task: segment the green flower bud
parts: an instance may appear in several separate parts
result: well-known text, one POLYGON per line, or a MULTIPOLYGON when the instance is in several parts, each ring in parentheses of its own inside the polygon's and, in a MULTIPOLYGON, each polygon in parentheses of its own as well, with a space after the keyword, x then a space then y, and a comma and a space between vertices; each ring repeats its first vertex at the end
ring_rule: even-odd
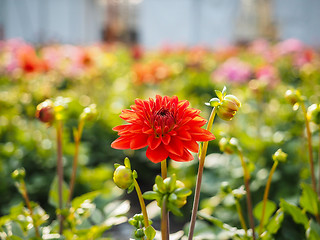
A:
POLYGON ((118 187, 122 189, 126 189, 130 187, 134 182, 133 175, 131 169, 125 167, 125 166, 119 165, 115 170, 113 176, 113 180, 118 187))
POLYGON ((228 139, 228 138, 223 137, 219 142, 219 146, 221 151, 226 153, 228 154, 232 154, 239 151, 240 147, 239 146, 238 140, 235 138, 228 139))
POLYGON ((287 154, 284 152, 283 152, 281 148, 279 149, 274 153, 272 157, 274 161, 285 162, 287 158, 287 154))
POLYGON ((300 102, 302 101, 302 97, 300 92, 297 90, 287 90, 285 94, 285 99, 293 106, 295 110, 298 109, 299 103, 300 102))
POLYGON ((241 188, 235 189, 233 190, 232 193, 234 197, 235 198, 239 200, 246 194, 246 192, 244 188, 244 186, 239 187, 241 188))
POLYGON ((96 105, 95 104, 91 104, 91 105, 85 108, 82 113, 81 112, 80 118, 86 120, 86 121, 90 121, 94 119, 97 115, 96 105))
POLYGON ((141 229, 137 229, 135 232, 135 237, 138 238, 143 238, 145 235, 144 230, 140 228, 141 229))
POLYGON ((232 190, 228 182, 222 182, 220 188, 222 193, 227 194, 231 193, 232 191, 232 190))
POLYGON ((308 109, 307 114, 308 120, 309 120, 313 122, 318 125, 320 125, 320 104, 312 104, 308 109))
POLYGON ((35 115, 40 121, 51 124, 55 119, 55 115, 53 103, 51 100, 48 99, 43 102, 37 105, 36 109, 36 113, 35 115))
POLYGON ((15 170, 14 170, 11 175, 11 177, 15 180, 19 181, 24 179, 26 174, 25 171, 25 169, 24 168, 20 168, 15 170))
POLYGON ((233 95, 226 95, 221 102, 220 105, 217 106, 217 115, 222 119, 228 121, 232 120, 232 119, 238 110, 240 108, 241 104, 238 98, 233 95))

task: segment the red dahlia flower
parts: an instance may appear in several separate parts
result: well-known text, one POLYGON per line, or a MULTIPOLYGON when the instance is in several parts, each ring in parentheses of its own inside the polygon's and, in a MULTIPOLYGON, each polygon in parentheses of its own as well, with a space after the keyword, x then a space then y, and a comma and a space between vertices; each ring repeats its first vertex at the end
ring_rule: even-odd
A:
POLYGON ((188 108, 189 102, 185 100, 180 102, 176 96, 170 97, 166 96, 162 97, 157 95, 155 100, 151 98, 148 100, 135 99, 135 105, 132 105, 130 109, 123 110, 120 117, 130 124, 116 126, 112 129, 118 132, 119 137, 110 146, 117 149, 131 149, 135 150, 148 146, 146 153, 148 159, 155 163, 160 162, 168 157, 174 160, 183 162, 190 161, 194 158, 189 151, 198 152, 199 147, 196 141, 209 141, 215 139, 214 135, 201 127, 206 123, 205 119, 199 116, 200 110, 188 108))

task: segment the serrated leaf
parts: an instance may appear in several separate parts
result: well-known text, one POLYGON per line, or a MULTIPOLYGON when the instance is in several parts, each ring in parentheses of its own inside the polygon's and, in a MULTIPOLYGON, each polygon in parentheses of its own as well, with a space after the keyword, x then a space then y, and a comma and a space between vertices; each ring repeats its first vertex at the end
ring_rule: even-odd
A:
POLYGON ((307 240, 319 240, 320 238, 320 225, 314 221, 312 220, 310 220, 308 230, 307 228, 306 234, 307 240))
POLYGON ((280 202, 280 206, 284 212, 291 215, 291 216, 296 223, 304 225, 304 226, 307 230, 308 226, 308 219, 306 215, 301 209, 294 205, 287 202, 283 199, 281 199, 280 202))
POLYGON ((316 193, 314 191, 311 186, 304 183, 302 185, 301 183, 302 190, 302 194, 300 198, 300 203, 303 209, 314 215, 318 214, 319 211, 318 206, 318 197, 316 193))
POLYGON ((156 234, 156 231, 155 230, 151 225, 149 226, 145 229, 145 234, 147 238, 148 239, 153 240, 156 234))
MULTIPOLYGON (((268 220, 272 215, 276 209, 276 205, 273 201, 269 200, 267 200, 266 203, 264 218, 264 225, 266 225, 268 221, 268 220)), ((262 215, 263 201, 260 201, 254 208, 253 213, 256 219, 261 220, 262 215)))
POLYGON ((280 209, 278 209, 274 216, 270 219, 266 227, 268 233, 273 234, 277 233, 281 225, 284 218, 284 214, 282 210, 280 209))
MULTIPOLYGON (((56 176, 53 181, 50 188, 49 195, 49 203, 56 208, 59 208, 59 202, 58 185, 58 177, 56 176)), ((62 207, 63 209, 66 205, 68 199, 69 193, 69 189, 67 184, 63 181, 62 184, 62 207)))

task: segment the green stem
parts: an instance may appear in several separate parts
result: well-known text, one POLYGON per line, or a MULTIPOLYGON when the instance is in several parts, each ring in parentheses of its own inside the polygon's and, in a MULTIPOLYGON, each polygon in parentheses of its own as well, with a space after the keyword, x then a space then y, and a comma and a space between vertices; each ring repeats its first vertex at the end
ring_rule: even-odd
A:
MULTIPOLYGON (((63 133, 62 126, 62 121, 58 119, 56 127, 57 133, 57 165, 58 185, 58 189, 59 207, 60 211, 61 211, 63 207, 62 192, 63 172, 62 152, 62 131, 63 133)), ((59 234, 62 234, 63 230, 63 217, 60 212, 58 216, 59 220, 59 234)))
POLYGON ((244 229, 245 231, 246 236, 247 234, 247 227, 242 213, 242 209, 238 199, 235 199, 237 211, 239 216, 239 219, 243 230, 244 229))
MULTIPOLYGON (((199 160, 199 164, 197 178, 193 206, 190 224, 190 227, 188 236, 188 240, 192 240, 193 238, 194 231, 197 213, 199 205, 200 196, 200 192, 202 179, 204 164, 208 146, 208 142, 206 141, 207 142, 203 142, 203 146, 200 152, 199 160)), ((211 130, 216 113, 215 108, 213 108, 209 118, 208 124, 206 129, 210 132, 211 130)))
POLYGON ((312 149, 312 141, 310 128, 309 123, 309 121, 307 117, 307 111, 305 105, 303 101, 301 101, 301 106, 305 119, 306 128, 308 145, 309 160, 310 164, 311 177, 313 190, 317 193, 316 180, 314 170, 313 154, 312 149))
POLYGON ((318 182, 319 180, 318 185, 318 199, 320 199, 320 124, 318 127, 319 139, 318 154, 318 182))
MULTIPOLYGON (((145 228, 147 228, 149 225, 149 221, 146 209, 145 203, 143 198, 142 193, 137 181, 136 180, 135 178, 134 180, 134 185, 136 190, 140 205, 143 216, 145 228)), ((149 240, 148 238, 147 240, 149 240)))
POLYGON ((278 163, 278 161, 274 161, 274 163, 270 172, 267 183, 264 193, 263 200, 263 205, 261 218, 260 222, 259 231, 259 235, 261 235, 263 228, 264 224, 264 220, 266 205, 268 198, 268 196, 270 188, 272 177, 277 167, 278 163))
POLYGON ((79 149, 81 138, 82 133, 85 121, 83 120, 85 119, 81 119, 79 123, 77 131, 76 130, 74 134, 75 146, 75 150, 73 162, 72 173, 70 181, 69 193, 68 202, 68 206, 70 203, 72 198, 75 182, 76 176, 76 172, 78 163, 79 149))
POLYGON ((41 238, 39 232, 37 224, 36 226, 36 221, 35 221, 32 208, 30 202, 27 191, 26 186, 24 181, 22 180, 20 183, 22 187, 22 195, 26 203, 28 210, 29 208, 30 215, 32 219, 35 230, 35 233, 38 238, 41 238))
MULTIPOLYGON (((162 240, 168 240, 169 238, 169 214, 167 208, 167 197, 165 196, 163 200, 163 203, 161 209, 161 228, 162 240)), ((167 163, 166 159, 162 161, 161 162, 161 175, 163 179, 167 178, 167 163)))
POLYGON ((243 152, 239 151, 239 155, 243 169, 244 173, 244 180, 247 196, 247 204, 249 220, 250 226, 252 230, 252 234, 253 240, 255 240, 255 231, 253 214, 251 198, 250 183, 249 184, 250 178, 250 174, 249 172, 243 156, 243 152))
POLYGON ((168 222, 167 221, 168 217, 167 202, 167 196, 165 195, 162 201, 161 214, 161 232, 162 240, 169 240, 168 222))

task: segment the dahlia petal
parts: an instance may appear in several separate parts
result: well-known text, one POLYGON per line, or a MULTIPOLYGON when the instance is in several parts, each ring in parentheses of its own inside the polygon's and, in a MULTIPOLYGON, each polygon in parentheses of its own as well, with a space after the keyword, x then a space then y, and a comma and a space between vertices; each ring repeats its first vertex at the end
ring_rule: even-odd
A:
POLYGON ((133 150, 140 149, 147 146, 148 145, 147 141, 148 137, 148 135, 144 134, 138 134, 134 136, 131 140, 130 144, 130 148, 133 150))
POLYGON ((177 155, 169 153, 169 156, 172 160, 180 162, 185 162, 190 161, 194 159, 192 155, 188 150, 184 149, 184 151, 182 155, 177 155))
POLYGON ((166 145, 168 145, 169 144, 171 140, 171 136, 168 134, 166 134, 166 135, 162 137, 162 142, 166 145))
POLYGON ((183 143, 184 147, 185 147, 189 150, 196 153, 199 151, 199 147, 198 143, 194 140, 189 140, 191 141, 183 141, 183 143))
POLYGON ((190 132, 190 135, 191 133, 193 139, 196 141, 210 141, 215 139, 215 136, 210 132, 204 129, 200 128, 199 129, 198 127, 197 132, 190 132))
POLYGON ((184 130, 180 131, 182 130, 178 131, 177 136, 179 139, 187 141, 192 139, 192 138, 189 132, 184 130))
POLYGON ((150 149, 153 150, 159 146, 161 142, 161 139, 158 137, 153 136, 155 135, 150 135, 148 138, 147 142, 149 146, 150 149))
POLYGON ((111 147, 117 149, 129 149, 130 147, 130 140, 127 139, 129 138, 120 137, 111 143, 111 147))
POLYGON ((165 146, 165 147, 170 153, 178 155, 182 155, 183 153, 184 146, 183 145, 182 141, 177 138, 178 137, 174 137, 172 138, 171 139, 170 144, 166 145, 165 146))
POLYGON ((147 152, 146 150, 146 155, 149 160, 155 163, 161 162, 161 161, 165 160, 168 156, 169 155, 168 151, 164 148, 162 144, 153 150, 148 147, 147 152))

